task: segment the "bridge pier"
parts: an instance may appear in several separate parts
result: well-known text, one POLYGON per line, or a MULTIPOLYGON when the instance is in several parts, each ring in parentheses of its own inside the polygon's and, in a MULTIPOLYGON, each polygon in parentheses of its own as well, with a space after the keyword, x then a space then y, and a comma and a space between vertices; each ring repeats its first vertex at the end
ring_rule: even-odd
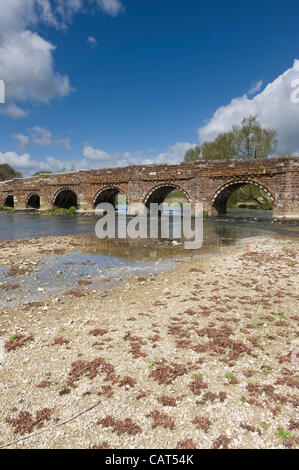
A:
POLYGON ((143 216, 147 216, 149 213, 149 208, 146 207, 142 202, 134 201, 129 201, 128 206, 128 210, 127 214, 131 216, 138 216, 136 215, 143 216))
POLYGON ((289 204, 284 205, 283 202, 281 202, 274 204, 274 206, 272 216, 274 219, 283 220, 299 220, 299 201, 295 204, 289 204))

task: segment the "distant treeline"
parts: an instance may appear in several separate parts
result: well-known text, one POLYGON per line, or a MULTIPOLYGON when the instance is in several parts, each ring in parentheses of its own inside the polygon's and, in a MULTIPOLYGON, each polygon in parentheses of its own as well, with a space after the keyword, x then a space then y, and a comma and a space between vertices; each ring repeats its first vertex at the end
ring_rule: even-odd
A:
POLYGON ((15 178, 22 178, 22 174, 19 172, 14 170, 10 165, 5 163, 6 164, 0 164, 0 181, 4 181, 9 180, 15 178))

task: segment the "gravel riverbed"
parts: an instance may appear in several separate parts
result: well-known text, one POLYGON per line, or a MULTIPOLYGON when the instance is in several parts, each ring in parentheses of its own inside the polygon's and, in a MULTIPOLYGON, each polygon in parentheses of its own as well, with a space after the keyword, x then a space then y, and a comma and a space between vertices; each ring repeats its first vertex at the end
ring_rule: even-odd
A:
MULTIPOLYGON (((244 240, 241 246, 228 248, 220 253, 179 262, 169 271, 156 274, 131 274, 122 284, 110 289, 91 291, 83 284, 67 295, 46 298, 38 302, 28 302, 17 308, 5 307, 0 310, 0 447, 19 448, 165 448, 297 448, 299 443, 298 396, 299 345, 298 340, 299 300, 298 239, 269 238, 258 237, 244 240)), ((76 252, 81 243, 78 237, 67 236, 1 243, 0 265, 18 270, 24 258, 35 261, 52 254, 76 252)), ((0 294, 5 297, 13 288, 1 284, 0 294)))

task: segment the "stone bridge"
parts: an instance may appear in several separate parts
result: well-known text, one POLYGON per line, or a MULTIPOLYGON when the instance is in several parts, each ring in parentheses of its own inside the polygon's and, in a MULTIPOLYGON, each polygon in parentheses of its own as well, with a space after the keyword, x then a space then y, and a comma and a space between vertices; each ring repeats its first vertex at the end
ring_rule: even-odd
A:
POLYGON ((130 204, 141 202, 148 206, 152 202, 161 203, 169 193, 175 189, 179 189, 183 191, 191 203, 202 202, 204 210, 210 214, 225 213, 227 200, 234 191, 245 184, 252 183, 264 189, 272 197, 274 204, 273 216, 277 218, 299 218, 299 157, 277 157, 260 160, 243 160, 207 161, 199 160, 193 163, 135 166, 95 170, 85 170, 53 174, 43 174, 36 176, 8 181, 0 183, 0 206, 18 209, 37 208, 43 210, 55 207, 65 207, 76 206, 83 211, 92 211, 100 201, 114 203, 116 195, 123 193, 130 204))

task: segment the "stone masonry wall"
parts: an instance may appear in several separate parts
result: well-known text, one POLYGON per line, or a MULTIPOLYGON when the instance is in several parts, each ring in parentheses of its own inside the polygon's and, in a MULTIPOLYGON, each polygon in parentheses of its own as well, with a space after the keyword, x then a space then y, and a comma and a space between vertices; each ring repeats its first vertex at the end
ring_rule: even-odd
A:
POLYGON ((252 182, 264 188, 274 198, 274 217, 299 217, 299 157, 278 157, 260 160, 197 161, 193 163, 186 163, 167 165, 159 165, 133 166, 122 168, 118 168, 38 175, 33 177, 18 179, 0 183, 0 206, 4 206, 7 195, 13 195, 15 209, 25 209, 27 200, 32 193, 40 196, 41 209, 49 209, 53 207, 56 194, 63 189, 71 189, 76 193, 80 210, 92 210, 94 202, 98 193, 107 188, 117 188, 125 194, 130 202, 146 202, 150 193, 162 186, 168 185, 182 189, 192 202, 203 202, 205 210, 212 214, 216 199, 228 187, 237 187, 246 182, 252 182))

